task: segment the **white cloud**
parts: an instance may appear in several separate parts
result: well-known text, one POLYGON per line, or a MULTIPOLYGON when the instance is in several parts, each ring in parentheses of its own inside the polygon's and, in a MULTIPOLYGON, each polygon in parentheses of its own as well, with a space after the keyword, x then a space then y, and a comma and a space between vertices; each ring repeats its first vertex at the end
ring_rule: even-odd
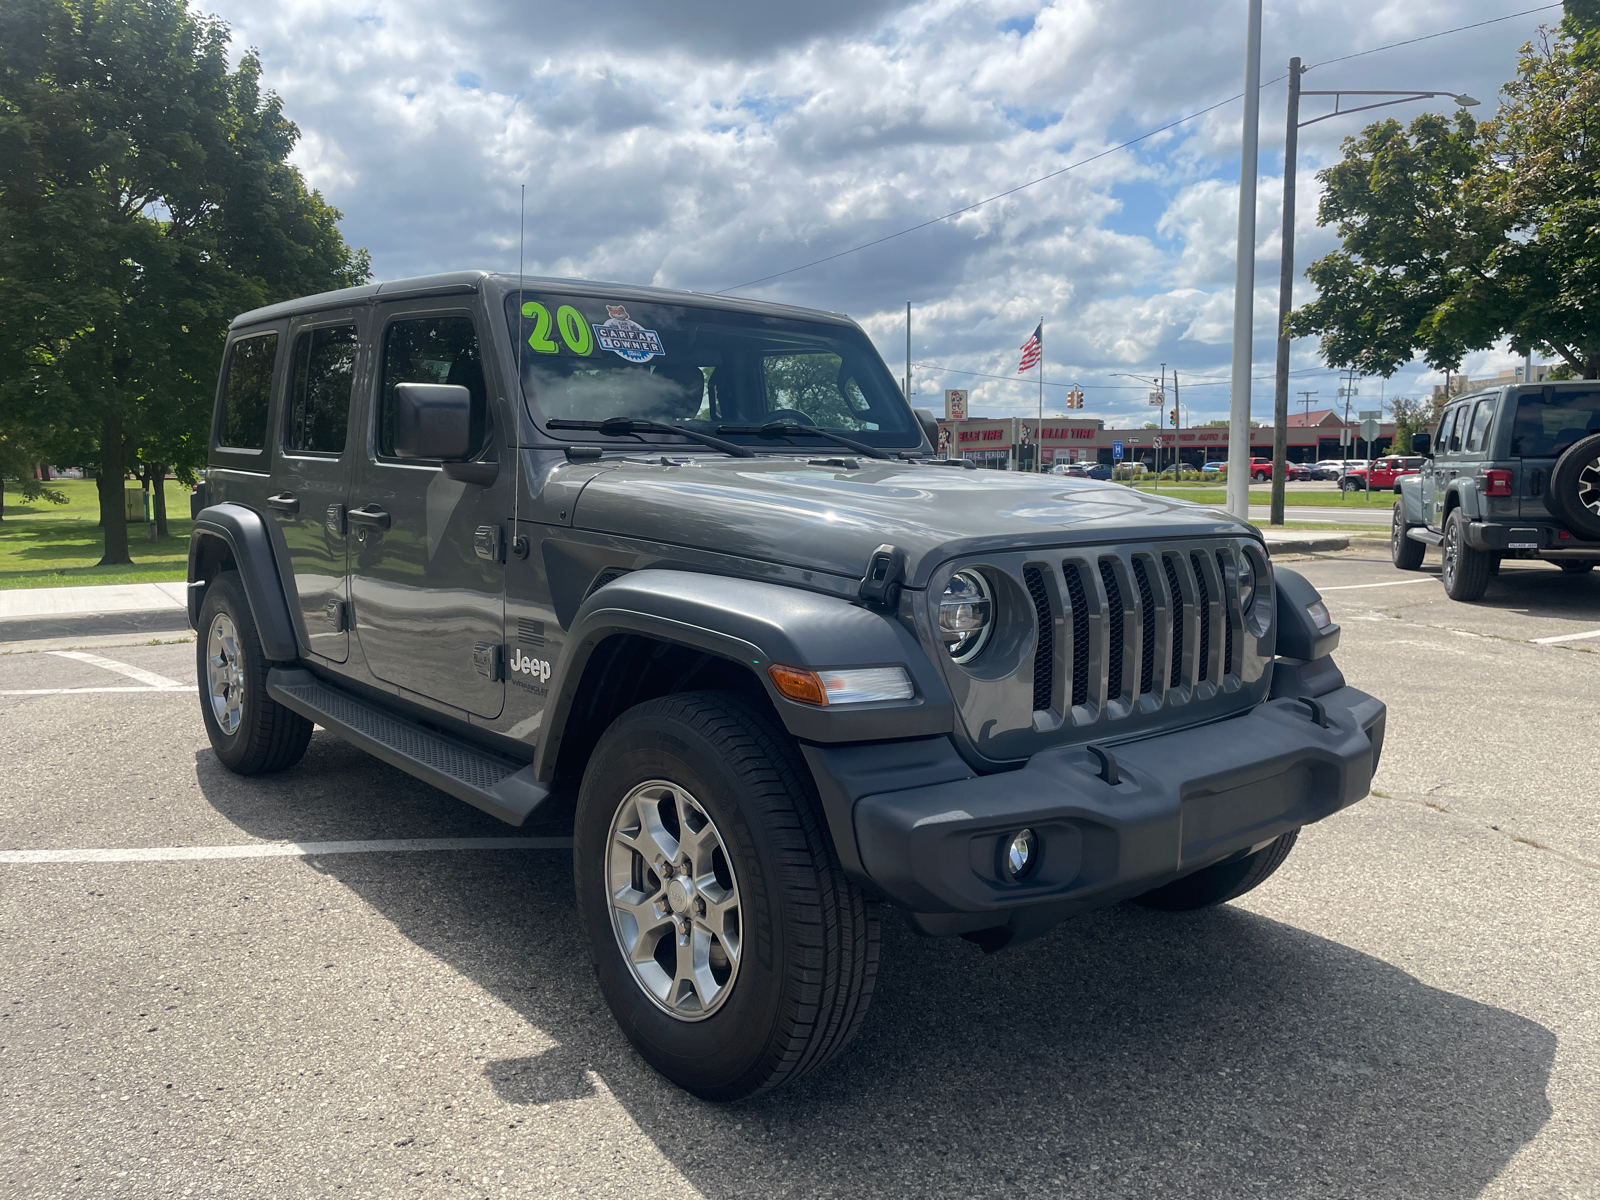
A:
MULTIPOLYGON (((371 249, 380 278, 473 266, 510 270, 516 263, 518 186, 527 183, 527 266, 533 272, 718 290, 821 259, 1043 176, 1240 90, 1244 17, 1238 5, 1062 0, 1042 6, 1015 0, 822 0, 787 6, 696 0, 680 3, 460 0, 446 10, 414 0, 369 0, 364 9, 307 0, 265 6, 222 0, 239 46, 259 46, 268 78, 304 134, 295 159, 345 216, 346 237, 371 249)), ((1231 334, 1240 108, 1237 103, 959 217, 757 286, 751 293, 853 313, 900 372, 905 299, 914 300, 915 360, 1007 379, 919 370, 922 404, 946 386, 970 386, 976 412, 1034 411, 1038 391, 1012 381, 1020 341, 1045 317, 1047 380, 1082 382, 1092 415, 1142 421, 1143 392, 1110 373, 1176 367, 1192 380, 1196 417, 1225 413, 1231 334)), ((1501 13, 1482 0, 1453 5, 1279 0, 1267 12, 1263 74, 1270 80, 1292 52, 1313 62, 1501 13)), ((1449 87, 1491 99, 1538 20, 1533 17, 1313 70, 1306 87, 1449 87)), ((1256 270, 1256 412, 1268 411, 1277 301, 1283 84, 1264 89, 1256 270)), ((1301 139, 1297 259, 1301 267, 1335 242, 1315 225, 1316 175, 1365 117, 1311 125, 1301 139)), ((1294 370, 1315 369, 1315 345, 1295 345, 1294 370)), ((1389 392, 1421 386, 1420 366, 1389 383, 1389 392)), ((1332 392, 1332 376, 1299 375, 1304 385, 1332 392)))

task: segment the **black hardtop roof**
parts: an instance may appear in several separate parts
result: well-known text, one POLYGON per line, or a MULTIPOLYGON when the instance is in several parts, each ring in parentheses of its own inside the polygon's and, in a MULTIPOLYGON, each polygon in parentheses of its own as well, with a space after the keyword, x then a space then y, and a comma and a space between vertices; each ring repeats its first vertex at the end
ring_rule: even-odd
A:
MULTIPOLYGON (((234 317, 229 329, 237 329, 273 320, 387 300, 490 291, 502 296, 518 287, 518 276, 476 270, 451 272, 365 285, 312 295, 254 309, 234 317)), ((855 326, 854 320, 842 314, 764 301, 630 284, 544 277, 521 276, 521 287, 528 290, 572 293, 621 302, 674 303, 732 311, 855 326)))

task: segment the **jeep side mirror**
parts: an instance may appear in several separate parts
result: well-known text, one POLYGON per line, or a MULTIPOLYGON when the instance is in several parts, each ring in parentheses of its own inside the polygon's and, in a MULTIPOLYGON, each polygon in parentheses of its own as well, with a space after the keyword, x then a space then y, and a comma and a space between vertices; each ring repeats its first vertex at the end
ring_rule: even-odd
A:
POLYGON ((397 457, 409 459, 463 460, 470 456, 471 394, 468 387, 448 384, 402 383, 397 386, 394 432, 394 451, 397 457))
POLYGON ((914 408, 913 412, 924 435, 927 439, 932 450, 937 453, 939 449, 939 428, 937 419, 931 411, 921 408, 914 408))
POLYGON ((1412 454, 1422 457, 1432 457, 1431 448, 1431 435, 1419 432, 1412 435, 1412 454))

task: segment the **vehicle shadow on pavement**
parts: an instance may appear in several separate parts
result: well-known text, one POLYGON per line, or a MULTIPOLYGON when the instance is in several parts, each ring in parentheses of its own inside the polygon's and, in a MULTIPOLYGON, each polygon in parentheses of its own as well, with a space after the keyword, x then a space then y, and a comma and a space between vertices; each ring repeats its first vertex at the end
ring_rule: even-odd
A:
MULTIPOLYGON (((877 997, 857 1042, 816 1074, 756 1100, 725 1107, 702 1102, 669 1085, 634 1054, 601 1001, 572 909, 570 859, 562 852, 333 855, 311 863, 371 905, 413 943, 483 989, 557 1045, 534 1057, 494 1060, 483 1067, 484 1102, 507 1108, 611 1099, 704 1196, 964 1194, 1024 1191, 1076 1196, 1475 1197, 1546 1122, 1555 1035, 1529 1019, 1429 986, 1382 960, 1236 907, 1173 916, 1126 905, 1070 923, 1041 939, 988 958, 964 941, 918 939, 892 911, 887 917, 877 997)), ((344 835, 385 808, 414 835, 455 836, 480 830, 479 813, 321 736, 319 771, 289 772, 266 785, 201 770, 202 787, 217 810, 257 837, 304 836, 306 811, 315 808, 344 835)))

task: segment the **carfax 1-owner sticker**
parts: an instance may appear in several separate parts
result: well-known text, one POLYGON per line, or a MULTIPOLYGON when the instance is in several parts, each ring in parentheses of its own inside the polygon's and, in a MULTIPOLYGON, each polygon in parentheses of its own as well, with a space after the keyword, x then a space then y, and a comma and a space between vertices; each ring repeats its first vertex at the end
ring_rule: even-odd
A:
POLYGON ((642 363, 657 355, 664 355, 664 350, 657 332, 640 326, 629 317, 625 306, 607 304, 608 321, 593 326, 600 347, 610 351, 631 362, 642 363))

